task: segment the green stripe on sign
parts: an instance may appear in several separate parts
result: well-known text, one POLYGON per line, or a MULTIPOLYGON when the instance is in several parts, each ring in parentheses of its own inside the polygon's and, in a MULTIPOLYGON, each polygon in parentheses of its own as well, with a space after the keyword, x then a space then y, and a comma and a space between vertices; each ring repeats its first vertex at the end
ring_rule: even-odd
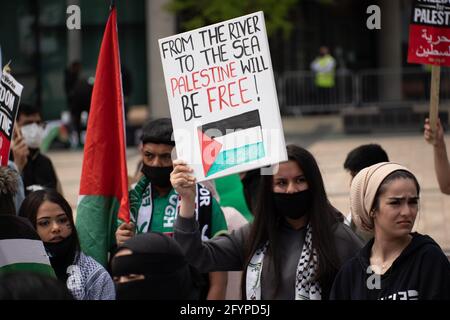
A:
POLYGON ((39 273, 45 275, 56 278, 55 272, 54 272, 53 268, 49 265, 37 263, 13 263, 15 264, 5 265, 0 268, 0 274, 3 274, 11 272, 22 271, 27 271, 39 273))
POLYGON ((263 142, 258 142, 258 143, 246 145, 241 147, 225 150, 220 152, 207 174, 207 177, 216 173, 235 166, 257 160, 265 156, 264 146, 263 142))
POLYGON ((115 241, 114 235, 116 226, 117 213, 119 209, 119 202, 113 197, 109 197, 89 195, 80 196, 77 208, 76 222, 76 226, 82 250, 86 255, 90 256, 104 266, 107 266, 108 257, 108 253, 115 241))

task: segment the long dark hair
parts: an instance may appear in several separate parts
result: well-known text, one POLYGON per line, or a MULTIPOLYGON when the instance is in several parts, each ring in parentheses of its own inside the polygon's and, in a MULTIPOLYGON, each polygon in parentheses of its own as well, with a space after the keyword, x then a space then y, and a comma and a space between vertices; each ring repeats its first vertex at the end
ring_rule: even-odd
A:
MULTIPOLYGON (((324 289, 330 286, 338 270, 340 265, 333 239, 333 226, 340 221, 343 221, 343 217, 329 202, 326 193, 322 177, 317 163, 312 154, 305 149, 295 145, 288 145, 287 148, 288 159, 296 162, 303 171, 306 180, 311 191, 312 201, 312 208, 309 214, 309 222, 312 227, 312 246, 317 250, 319 267, 318 265, 317 279, 324 289)), ((275 211, 273 201, 273 176, 269 175, 261 176, 261 181, 258 196, 258 200, 255 211, 255 218, 251 228, 248 243, 246 249, 244 271, 242 277, 241 289, 244 300, 246 296, 246 271, 254 252, 268 241, 269 241, 268 253, 273 261, 277 284, 277 288, 275 292, 278 290, 281 277, 280 268, 280 253, 277 249, 279 241, 279 229, 281 221, 281 216, 275 211)))
POLYGON ((72 230, 72 238, 74 242, 74 246, 73 247, 76 252, 80 252, 80 246, 77 232, 75 227, 72 210, 70 205, 63 196, 53 189, 45 189, 32 192, 25 198, 19 210, 19 216, 21 216, 29 219, 36 230, 37 228, 37 213, 40 207, 44 201, 48 201, 59 205, 64 212, 67 216, 71 226, 72 230))

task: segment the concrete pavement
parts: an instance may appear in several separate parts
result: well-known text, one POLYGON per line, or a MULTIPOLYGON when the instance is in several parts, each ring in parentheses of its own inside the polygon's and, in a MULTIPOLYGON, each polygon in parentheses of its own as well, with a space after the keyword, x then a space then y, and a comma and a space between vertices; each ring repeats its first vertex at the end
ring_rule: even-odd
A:
MULTIPOLYGON (((450 197, 440 193, 434 171, 432 147, 424 141, 420 128, 414 133, 406 134, 354 135, 344 135, 342 128, 342 122, 338 116, 317 116, 308 117, 284 119, 283 124, 287 143, 296 143, 305 147, 313 153, 318 162, 324 178, 326 189, 332 204, 345 213, 349 212, 349 175, 343 170, 343 163, 348 152, 355 147, 361 144, 372 143, 379 143, 386 151, 392 161, 398 162, 410 168, 416 175, 421 186, 420 212, 415 225, 415 230, 429 235, 437 241, 443 249, 450 250, 450 197)), ((50 151, 48 154, 52 160, 63 187, 63 193, 74 209, 76 207, 83 154, 82 151, 50 151)), ((127 152, 128 170, 130 175, 134 174, 139 157, 137 148, 129 148, 127 152)), ((446 135, 447 148, 450 148, 450 135, 446 135)))

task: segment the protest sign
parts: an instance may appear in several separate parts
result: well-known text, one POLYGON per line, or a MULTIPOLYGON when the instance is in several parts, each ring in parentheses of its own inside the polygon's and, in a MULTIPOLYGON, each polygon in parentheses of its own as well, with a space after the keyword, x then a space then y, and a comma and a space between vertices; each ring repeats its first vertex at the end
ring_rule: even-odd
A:
POLYGON ((410 63, 433 64, 433 65, 450 66, 450 0, 416 0, 412 9, 411 21, 409 29, 409 38, 408 61, 410 63))
POLYGON ((450 0, 417 0, 413 3, 409 33, 408 63, 413 63, 430 64, 432 67, 430 94, 430 107, 429 116, 431 128, 434 132, 437 126, 437 122, 439 99, 440 75, 440 66, 450 66, 450 0))
POLYGON ((0 166, 6 166, 8 162, 10 147, 14 125, 23 88, 23 86, 14 79, 10 74, 3 72, 0 83, 0 166))
POLYGON ((174 132, 177 156, 187 162, 194 170, 194 174, 198 182, 273 164, 287 160, 285 145, 263 13, 258 12, 159 40, 159 45, 174 132))

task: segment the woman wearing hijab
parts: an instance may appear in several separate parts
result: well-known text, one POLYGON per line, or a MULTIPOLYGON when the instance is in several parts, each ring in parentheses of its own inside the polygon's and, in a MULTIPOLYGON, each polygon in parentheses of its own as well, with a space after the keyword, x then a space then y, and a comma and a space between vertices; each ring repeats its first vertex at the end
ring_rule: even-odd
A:
POLYGON ((91 257, 85 255, 80 248, 77 232, 73 220, 72 209, 66 200, 56 191, 52 189, 46 189, 33 192, 28 195, 23 202, 19 212, 20 216, 27 217, 35 228, 41 239, 50 258, 50 262, 55 272, 58 279, 67 285, 68 289, 77 300, 115 300, 115 290, 113 281, 105 269, 91 257))
POLYGON ((173 239, 161 233, 153 232, 139 234, 123 243, 112 260, 112 274, 116 283, 117 293, 117 300, 181 300, 192 299, 197 300, 200 295, 200 288, 197 287, 189 266, 178 243, 173 239))
POLYGON ((202 272, 217 271, 244 271, 241 284, 243 298, 254 300, 265 299, 299 300, 314 299, 327 299, 333 280, 342 263, 353 256, 362 246, 362 241, 343 222, 343 217, 328 201, 320 171, 314 158, 306 149, 293 145, 287 146, 288 161, 280 163, 278 172, 273 175, 262 176, 254 222, 243 226, 227 235, 222 235, 202 243, 199 226, 194 217, 195 207, 195 178, 190 175, 192 171, 183 161, 176 161, 171 177, 172 184, 181 198, 179 212, 175 225, 175 238, 182 247, 189 262, 202 272))
POLYGON ((383 162, 364 169, 357 174, 352 181, 350 198, 352 217, 358 227, 366 231, 373 232, 374 236, 358 254, 344 265, 336 277, 331 293, 331 299, 398 300, 450 299, 450 263, 437 243, 427 235, 422 235, 416 232, 411 232, 419 209, 419 200, 420 186, 415 176, 404 166, 390 162, 383 162))

